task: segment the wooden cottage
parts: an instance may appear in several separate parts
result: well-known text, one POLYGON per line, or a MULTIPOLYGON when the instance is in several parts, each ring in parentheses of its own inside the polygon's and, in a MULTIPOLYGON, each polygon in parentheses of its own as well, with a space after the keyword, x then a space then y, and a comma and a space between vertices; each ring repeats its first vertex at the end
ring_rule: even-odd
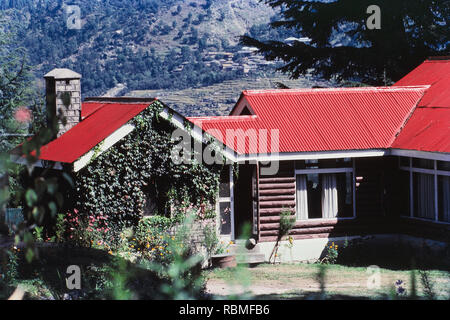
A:
MULTIPOLYGON (((218 228, 222 238, 228 240, 241 240, 243 225, 251 225, 251 236, 266 261, 277 238, 281 212, 290 212, 297 220, 290 234, 294 243, 291 258, 295 260, 315 259, 321 256, 328 242, 370 235, 386 235, 388 243, 392 236, 407 235, 416 239, 431 239, 440 243, 450 241, 450 59, 428 59, 391 87, 375 87, 311 89, 289 89, 244 91, 229 116, 205 117, 184 117, 167 107, 160 113, 161 117, 188 133, 190 138, 203 143, 212 139, 227 159, 217 200, 218 228)), ((153 103, 154 99, 97 98, 81 103, 80 76, 66 69, 56 69, 46 76, 48 91, 55 96, 61 91, 70 91, 71 102, 66 115, 70 120, 61 135, 41 150, 41 165, 49 161, 57 163, 54 168, 70 165, 75 172, 88 165, 93 156, 103 152, 134 130, 129 121, 153 103)), ((58 98, 54 103, 55 108, 63 109, 58 98)))
POLYGON ((205 133, 216 138, 224 147, 224 153, 237 167, 230 167, 223 174, 218 206, 222 236, 232 240, 239 239, 242 226, 246 223, 251 224, 253 236, 267 260, 278 234, 280 215, 283 211, 290 211, 297 219, 290 235, 296 243, 302 243, 294 254, 294 259, 313 259, 319 257, 328 241, 341 241, 355 236, 404 234, 420 238, 448 241, 450 233, 450 62, 447 58, 426 61, 391 87, 336 88, 318 89, 291 89, 244 91, 229 116, 187 118, 205 133))

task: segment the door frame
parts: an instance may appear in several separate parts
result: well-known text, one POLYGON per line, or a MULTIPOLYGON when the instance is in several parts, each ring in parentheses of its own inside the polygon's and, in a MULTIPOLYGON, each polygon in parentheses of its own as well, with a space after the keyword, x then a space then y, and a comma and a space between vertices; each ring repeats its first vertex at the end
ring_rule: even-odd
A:
POLYGON ((234 198, 234 175, 233 166, 229 164, 229 177, 230 193, 230 197, 222 197, 218 196, 218 200, 216 203, 216 210, 218 218, 219 226, 218 230, 219 234, 219 238, 224 241, 235 241, 235 221, 234 198), (220 220, 221 216, 220 209, 220 203, 230 203, 230 216, 231 230, 230 234, 220 234, 220 220))

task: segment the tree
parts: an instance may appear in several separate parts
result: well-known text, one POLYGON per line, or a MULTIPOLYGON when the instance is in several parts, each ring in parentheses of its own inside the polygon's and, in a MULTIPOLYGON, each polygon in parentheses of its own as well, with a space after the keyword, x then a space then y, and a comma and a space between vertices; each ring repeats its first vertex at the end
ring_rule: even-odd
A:
MULTIPOLYGON (((52 212, 62 205, 61 194, 57 202, 54 198, 57 189, 54 178, 46 179, 44 174, 39 175, 31 169, 37 158, 32 151, 39 150, 41 146, 47 143, 56 133, 58 119, 49 118, 48 125, 42 125, 46 118, 46 112, 43 103, 32 84, 32 77, 30 68, 27 63, 26 50, 17 46, 17 38, 13 32, 6 32, 0 28, 0 214, 7 204, 20 205, 29 221, 39 223, 52 212), (10 162, 10 151, 20 143, 23 143, 16 151, 19 157, 23 155, 27 162, 28 170, 24 170, 25 166, 10 162), (31 138, 25 140, 24 136, 33 133, 37 133, 31 138), (41 202, 47 203, 44 207, 41 202)), ((16 30, 16 27, 0 17, 0 21, 6 29, 16 30)))
POLYGON ((296 31, 300 36, 310 38, 310 42, 295 41, 291 44, 280 41, 260 41, 247 35, 240 38, 242 44, 257 47, 267 60, 280 60, 285 63, 279 70, 289 73, 293 78, 297 78, 313 69, 313 73, 328 79, 335 77, 339 80, 355 80, 374 85, 384 84, 390 80, 396 81, 410 71, 428 57, 448 54, 449 35, 448 30, 448 21, 450 21, 450 2, 443 0, 344 0, 328 1, 274 0, 261 0, 274 8, 281 9, 282 20, 270 23, 273 28, 283 27, 296 31), (373 9, 373 4, 380 8, 380 16, 373 9), (379 27, 373 22, 379 18, 379 27))
POLYGON ((31 77, 29 66, 27 64, 25 49, 14 47, 14 34, 10 33, 0 32, 0 137, 0 152, 4 151, 8 151, 22 140, 19 136, 28 133, 28 125, 31 115, 31 111, 26 108, 26 104, 30 101, 32 93, 30 89, 31 77))

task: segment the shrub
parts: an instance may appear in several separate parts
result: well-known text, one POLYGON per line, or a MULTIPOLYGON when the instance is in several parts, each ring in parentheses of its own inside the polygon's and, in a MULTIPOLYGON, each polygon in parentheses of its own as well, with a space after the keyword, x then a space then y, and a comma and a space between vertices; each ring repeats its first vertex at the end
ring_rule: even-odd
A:
POLYGON ((280 239, 286 235, 288 235, 288 234, 295 224, 296 221, 294 216, 293 216, 291 211, 287 210, 281 213, 280 217, 279 236, 280 239))
POLYGON ((338 245, 333 242, 329 245, 327 245, 325 257, 320 260, 320 263, 325 264, 335 264, 338 258, 339 253, 338 250, 338 245))
POLYGON ((130 249, 145 259, 161 263, 162 264, 170 264, 172 260, 172 250, 169 249, 169 242, 175 239, 171 233, 171 226, 172 228, 174 223, 171 219, 164 217, 151 217, 141 219, 136 227, 136 231, 129 242, 130 249))
POLYGON ((206 249, 209 262, 208 261, 209 265, 211 262, 210 260, 212 255, 217 252, 216 251, 217 247, 219 243, 219 239, 217 233, 217 231, 215 225, 207 225, 203 228, 204 244, 206 249))
POLYGON ((273 257, 273 263, 275 263, 277 257, 279 256, 278 251, 280 245, 279 244, 283 237, 289 234, 290 230, 294 227, 296 221, 295 216, 293 216, 291 211, 289 210, 283 210, 281 214, 280 215, 280 220, 278 232, 277 240, 270 256, 269 261, 271 261, 273 257))

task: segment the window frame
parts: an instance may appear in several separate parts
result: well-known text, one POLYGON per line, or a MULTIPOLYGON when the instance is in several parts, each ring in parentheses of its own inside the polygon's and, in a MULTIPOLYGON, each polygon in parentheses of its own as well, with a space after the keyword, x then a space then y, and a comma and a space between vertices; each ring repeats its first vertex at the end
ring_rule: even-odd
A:
POLYGON ((405 171, 409 172, 409 186, 410 192, 409 215, 401 215, 402 217, 412 219, 440 224, 450 225, 450 222, 442 221, 439 220, 439 200, 438 177, 441 176, 450 176, 450 171, 438 170, 437 165, 438 160, 432 159, 425 159, 433 161, 433 169, 418 168, 413 166, 413 158, 418 159, 420 158, 398 156, 398 163, 399 169, 405 171), (433 176, 434 182, 434 206, 435 210, 434 215, 434 219, 427 219, 419 217, 414 216, 414 178, 413 180, 414 173, 429 174, 433 176), (402 165, 401 158, 405 158, 409 159, 409 166, 402 165))
POLYGON ((355 184, 356 186, 355 165, 355 160, 356 159, 352 158, 352 167, 321 168, 296 169, 295 169, 294 173, 295 179, 295 202, 296 216, 298 207, 297 202, 297 176, 300 175, 310 174, 345 173, 352 173, 352 208, 353 208, 351 217, 321 218, 309 218, 304 220, 296 219, 296 221, 326 221, 347 220, 351 220, 356 218, 356 191, 355 184))
POLYGON ((216 209, 217 215, 219 222, 219 237, 225 238, 230 237, 230 240, 233 241, 235 240, 235 235, 234 202, 234 174, 232 165, 229 165, 229 178, 230 192, 230 196, 228 197, 220 197, 220 193, 218 196, 218 200, 216 202, 216 209), (220 220, 221 216, 220 209, 220 203, 229 203, 230 205, 230 213, 231 233, 229 234, 221 234, 220 225, 220 220))

